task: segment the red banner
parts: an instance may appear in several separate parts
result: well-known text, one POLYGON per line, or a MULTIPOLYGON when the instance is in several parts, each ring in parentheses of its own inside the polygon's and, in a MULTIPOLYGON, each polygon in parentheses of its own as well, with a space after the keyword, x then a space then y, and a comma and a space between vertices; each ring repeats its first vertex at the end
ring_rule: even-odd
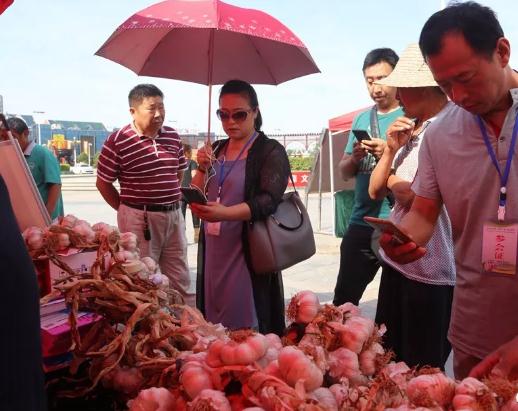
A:
POLYGON ((293 179, 294 179, 295 187, 300 188, 304 187, 308 184, 309 180, 310 173, 309 169, 304 171, 292 171, 293 179))

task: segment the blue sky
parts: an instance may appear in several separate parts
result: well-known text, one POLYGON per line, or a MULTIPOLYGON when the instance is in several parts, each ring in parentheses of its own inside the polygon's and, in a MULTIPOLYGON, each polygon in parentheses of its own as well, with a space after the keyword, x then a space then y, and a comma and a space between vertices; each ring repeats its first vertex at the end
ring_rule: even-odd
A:
MULTIPOLYGON (((129 121, 126 96, 130 88, 141 82, 155 82, 166 94, 167 123, 179 129, 206 130, 208 91, 206 86, 178 81, 137 76, 127 68, 93 55, 120 23, 132 14, 152 4, 154 0, 15 0, 14 4, 0 17, 2 54, 0 93, 4 98, 4 110, 11 113, 30 114, 34 111, 43 111, 46 118, 68 120, 101 121, 108 126, 121 126, 129 121)), ((441 0, 372 0, 368 2, 345 0, 226 0, 235 5, 260 9, 276 17, 298 35, 307 46, 322 73, 304 77, 276 86, 257 86, 265 132, 320 132, 330 118, 371 104, 362 80, 361 65, 366 52, 377 47, 391 47, 399 53, 408 43, 417 41, 422 26, 428 17, 440 8, 441 0)), ((483 3, 493 8, 497 13, 506 35, 518 49, 518 29, 515 22, 518 9, 518 2, 507 0, 488 0, 483 3)), ((514 51, 510 65, 518 67, 518 51, 514 51)), ((222 132, 218 122, 213 119, 213 131, 222 132)), ((215 86, 213 97, 214 107, 219 86, 215 86)))

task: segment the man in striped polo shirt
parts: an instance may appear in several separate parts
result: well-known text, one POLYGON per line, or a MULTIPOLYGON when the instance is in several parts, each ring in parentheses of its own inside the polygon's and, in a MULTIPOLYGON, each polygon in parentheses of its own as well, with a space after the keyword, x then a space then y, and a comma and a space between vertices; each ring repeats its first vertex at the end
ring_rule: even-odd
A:
POLYGON ((179 189, 187 162, 184 156, 181 140, 173 128, 163 126, 165 111, 162 91, 155 86, 150 84, 140 84, 131 90, 128 97, 130 109, 133 121, 108 137, 102 148, 98 163, 96 186, 107 203, 116 210, 119 229, 123 232, 134 232, 138 238, 141 257, 150 256, 158 263, 163 274, 169 278, 171 287, 179 291, 184 297, 187 304, 194 304, 194 296, 188 293, 190 281, 187 259, 187 245, 184 220, 180 208, 181 193, 179 189), (118 178, 120 185, 120 194, 113 184, 118 178))

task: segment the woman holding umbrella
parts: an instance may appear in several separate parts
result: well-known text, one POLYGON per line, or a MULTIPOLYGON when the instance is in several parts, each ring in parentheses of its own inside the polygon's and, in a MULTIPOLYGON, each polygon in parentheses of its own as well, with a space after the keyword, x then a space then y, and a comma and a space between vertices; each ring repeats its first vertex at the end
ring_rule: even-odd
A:
POLYGON ((191 204, 192 211, 204 221, 198 252, 197 305, 209 321, 222 324, 230 329, 255 328, 262 333, 272 332, 281 335, 285 327, 283 287, 281 273, 255 274, 249 262, 250 254, 257 251, 249 248, 246 233, 247 222, 265 219, 274 212, 281 201, 289 179, 290 168, 285 148, 277 141, 269 138, 261 131, 262 119, 255 90, 250 84, 239 80, 231 80, 224 84, 220 92, 218 115, 228 139, 217 141, 209 149, 203 148, 198 151, 199 168, 192 183, 207 194, 208 204, 191 204))

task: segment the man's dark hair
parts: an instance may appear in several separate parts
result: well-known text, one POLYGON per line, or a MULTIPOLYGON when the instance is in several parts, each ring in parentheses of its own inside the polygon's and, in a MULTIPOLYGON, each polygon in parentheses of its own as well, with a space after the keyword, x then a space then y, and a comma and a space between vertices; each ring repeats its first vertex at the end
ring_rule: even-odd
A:
POLYGON ((443 36, 448 33, 455 33, 462 34, 466 41, 476 53, 487 57, 491 57, 496 47, 498 39, 504 36, 504 33, 493 10, 476 2, 470 1, 463 3, 452 3, 444 9, 433 14, 424 25, 420 35, 419 44, 422 53, 424 57, 437 54, 441 51, 443 36))
POLYGON ((395 51, 389 48, 378 48, 369 52, 366 56, 363 64, 362 71, 369 67, 377 64, 382 62, 386 62, 394 68, 398 62, 399 58, 395 51))
POLYGON ((187 152, 193 151, 192 150, 192 146, 189 144, 183 144, 183 149, 184 153, 187 152))
POLYGON ((8 130, 9 130, 9 125, 8 127, 7 121, 4 114, 2 113, 0 113, 0 122, 5 129, 8 130))
POLYGON ((24 120, 18 117, 11 117, 7 119, 7 123, 9 130, 18 134, 21 134, 28 130, 28 127, 24 120))
POLYGON ((153 97, 159 97, 163 98, 164 97, 162 92, 159 88, 152 84, 140 84, 136 86, 129 92, 128 99, 130 107, 135 104, 140 104, 144 98, 153 97))
MULTIPOLYGON (((219 98, 221 99, 222 96, 228 94, 240 94, 249 101, 250 106, 254 111, 259 107, 258 98, 255 89, 248 83, 244 81, 240 80, 228 80, 222 87, 220 91, 219 98)), ((257 110, 257 115, 254 124, 255 130, 260 131, 262 124, 262 118, 261 114, 259 110, 257 110)))

